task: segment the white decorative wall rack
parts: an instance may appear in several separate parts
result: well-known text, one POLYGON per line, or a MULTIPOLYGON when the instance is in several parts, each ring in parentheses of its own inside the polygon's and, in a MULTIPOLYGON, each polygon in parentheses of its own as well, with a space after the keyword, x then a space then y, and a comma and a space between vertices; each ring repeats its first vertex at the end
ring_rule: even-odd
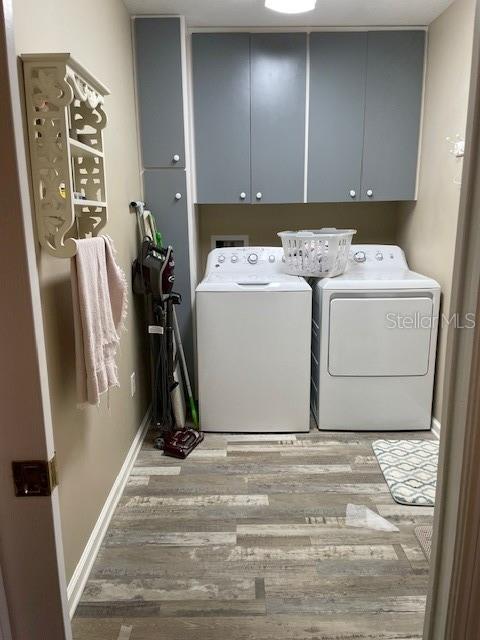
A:
POLYGON ((41 246, 54 256, 65 258, 75 255, 77 248, 76 239, 97 235, 107 222, 107 203, 104 160, 103 133, 107 120, 103 107, 105 97, 110 91, 67 53, 50 54, 22 54, 32 180, 38 237, 41 246))

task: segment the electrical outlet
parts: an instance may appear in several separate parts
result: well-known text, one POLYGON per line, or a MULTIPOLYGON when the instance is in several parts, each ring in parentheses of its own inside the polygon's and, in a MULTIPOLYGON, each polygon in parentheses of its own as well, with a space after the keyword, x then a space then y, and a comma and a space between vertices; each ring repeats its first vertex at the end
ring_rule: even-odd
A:
POLYGON ((131 397, 133 398, 134 394, 135 396, 136 388, 136 376, 135 372, 132 372, 130 377, 131 391, 131 397))

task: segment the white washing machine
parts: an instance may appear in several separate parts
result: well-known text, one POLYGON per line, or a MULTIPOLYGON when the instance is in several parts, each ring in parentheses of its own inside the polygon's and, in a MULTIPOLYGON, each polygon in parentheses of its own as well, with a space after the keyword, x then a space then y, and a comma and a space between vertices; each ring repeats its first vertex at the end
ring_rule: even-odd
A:
POLYGON ((309 430, 311 319, 312 290, 304 279, 282 273, 283 248, 274 247, 242 247, 236 248, 214 249, 209 255, 204 279, 196 289, 198 374, 200 421, 203 430, 219 432, 305 432, 309 430))
POLYGON ((347 271, 338 277, 313 281, 312 352, 311 405, 320 430, 423 430, 430 429, 440 294, 440 286, 436 281, 409 270, 403 251, 398 246, 382 245, 351 245, 347 271))

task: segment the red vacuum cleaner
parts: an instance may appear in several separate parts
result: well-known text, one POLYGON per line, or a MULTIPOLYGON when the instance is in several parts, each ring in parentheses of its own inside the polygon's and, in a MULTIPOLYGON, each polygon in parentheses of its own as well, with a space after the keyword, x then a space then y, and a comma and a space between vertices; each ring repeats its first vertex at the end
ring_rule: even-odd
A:
POLYGON ((139 255, 132 265, 132 280, 134 292, 147 297, 150 318, 149 329, 153 365, 152 378, 152 422, 159 431, 159 435, 154 439, 154 447, 164 451, 165 455, 183 459, 205 439, 199 429, 198 420, 174 306, 181 304, 181 296, 173 291, 175 263, 172 246, 165 248, 157 245, 157 240, 141 232, 146 228, 143 223, 144 203, 130 203, 136 212, 138 224, 142 239, 139 255), (180 382, 175 379, 176 359, 178 353, 195 429, 184 426, 181 416, 182 412, 179 406, 181 395, 180 382))

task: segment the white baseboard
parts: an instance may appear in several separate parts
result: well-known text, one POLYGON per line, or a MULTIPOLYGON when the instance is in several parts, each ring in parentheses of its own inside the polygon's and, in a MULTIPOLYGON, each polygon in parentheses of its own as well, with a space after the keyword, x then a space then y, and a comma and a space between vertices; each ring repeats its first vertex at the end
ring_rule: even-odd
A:
POLYGON ((74 614, 93 565, 103 540, 118 502, 121 496, 138 453, 141 447, 150 422, 150 406, 137 432, 120 471, 106 500, 80 559, 67 588, 68 605, 71 619, 74 614))
POLYGON ((432 417, 432 419, 431 430, 437 439, 440 439, 441 425, 441 424, 436 418, 432 417))

